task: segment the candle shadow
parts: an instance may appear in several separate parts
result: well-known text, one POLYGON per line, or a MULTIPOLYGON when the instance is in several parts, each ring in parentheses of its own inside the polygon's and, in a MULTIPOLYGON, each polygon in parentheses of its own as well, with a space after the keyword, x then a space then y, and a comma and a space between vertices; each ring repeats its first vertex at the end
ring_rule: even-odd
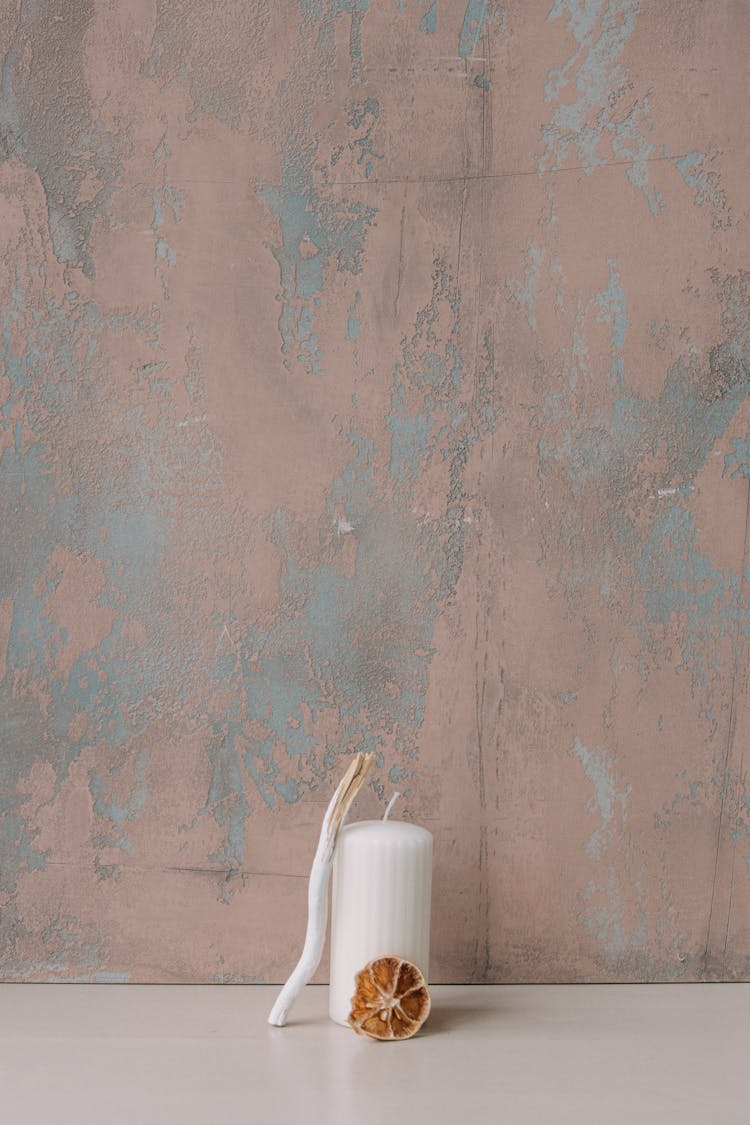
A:
POLYGON ((427 1037, 479 1025, 496 1020, 499 1004, 491 1007, 485 1005, 460 1004, 462 1005, 440 1005, 433 1007, 428 1018, 419 1033, 419 1037, 427 1037))

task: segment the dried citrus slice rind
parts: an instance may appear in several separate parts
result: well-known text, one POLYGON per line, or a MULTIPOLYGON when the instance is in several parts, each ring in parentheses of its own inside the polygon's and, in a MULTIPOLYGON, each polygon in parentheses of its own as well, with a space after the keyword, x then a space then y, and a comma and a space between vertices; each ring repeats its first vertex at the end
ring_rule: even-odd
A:
POLYGON ((357 1033, 379 1040, 400 1040, 412 1037, 420 1028, 429 1014, 431 1003, 429 991, 424 976, 418 967, 401 957, 387 956, 370 961, 356 976, 354 996, 348 1022, 357 1033))

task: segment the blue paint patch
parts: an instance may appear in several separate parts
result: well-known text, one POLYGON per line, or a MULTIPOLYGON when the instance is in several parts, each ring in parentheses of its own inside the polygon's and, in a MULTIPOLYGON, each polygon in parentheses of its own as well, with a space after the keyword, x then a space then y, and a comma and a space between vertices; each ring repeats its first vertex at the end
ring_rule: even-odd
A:
POLYGON ((651 214, 656 218, 665 207, 659 190, 650 190, 647 159, 657 150, 643 133, 653 128, 649 97, 630 99, 635 86, 619 61, 634 31, 641 0, 589 0, 583 5, 576 0, 556 0, 548 16, 548 21, 567 16, 567 27, 577 42, 577 49, 561 69, 550 71, 545 87, 545 100, 556 105, 552 120, 542 129, 546 151, 539 164, 540 173, 562 169, 573 151, 587 175, 607 162, 606 143, 616 158, 629 162, 628 179, 645 195, 651 214), (623 101, 631 103, 628 111, 624 112, 623 101))
POLYGON ((361 293, 357 291, 353 305, 348 310, 349 313, 347 321, 347 339, 351 342, 357 342, 359 338, 361 329, 361 317, 358 315, 361 308, 361 293))
POLYGON ((153 163, 157 166, 170 155, 172 155, 172 151, 166 140, 166 132, 164 133, 153 153, 153 163))
POLYGON ((326 267, 330 265, 339 270, 356 274, 361 272, 361 257, 367 232, 375 218, 376 210, 358 201, 333 205, 323 201, 312 180, 313 146, 308 146, 297 152, 292 141, 285 154, 281 188, 267 187, 259 189, 259 197, 280 220, 282 239, 281 246, 271 248, 279 266, 283 298, 279 325, 285 366, 289 367, 292 352, 309 374, 322 375, 322 357, 316 336, 312 330, 315 320, 310 300, 324 291, 326 267))
POLYGON ((375 99, 369 97, 360 101, 352 103, 348 111, 347 118, 348 124, 354 129, 359 129, 370 119, 377 120, 380 115, 380 109, 379 102, 375 99))
POLYGON ((692 151, 678 160, 672 157, 667 147, 664 145, 663 152, 681 175, 686 185, 692 189, 695 206, 709 206, 713 215, 713 227, 718 228, 727 228, 730 224, 726 194, 721 188, 719 175, 705 167, 711 158, 709 154, 698 151, 692 151))
MULTIPOLYGON (((5 311, 4 340, 10 349, 9 330, 12 322, 26 321, 26 350, 22 358, 5 351, 14 386, 14 400, 36 429, 36 444, 7 452, 0 462, 0 492, 19 514, 7 529, 17 546, 9 554, 4 596, 17 598, 9 645, 9 663, 31 684, 43 685, 54 701, 51 731, 48 724, 44 741, 38 732, 39 716, 30 714, 24 722, 29 753, 36 756, 43 742, 65 745, 61 766, 75 756, 80 745, 67 737, 70 724, 79 711, 101 706, 100 717, 90 733, 106 737, 122 723, 115 705, 115 687, 105 687, 100 671, 100 659, 115 648, 118 633, 115 628, 96 654, 83 657, 73 666, 67 681, 51 678, 49 668, 65 638, 43 611, 44 575, 55 547, 63 543, 76 553, 104 559, 109 567, 119 609, 125 608, 120 599, 129 581, 147 580, 152 558, 159 557, 161 533, 157 532, 150 513, 142 509, 142 493, 131 508, 126 501, 128 483, 121 473, 111 473, 111 495, 105 498, 92 492, 92 482, 105 475, 112 448, 99 448, 89 435, 78 437, 82 399, 86 404, 84 415, 102 419, 102 398, 106 391, 93 389, 100 377, 99 332, 110 326, 93 304, 72 309, 48 302, 44 317, 26 312, 21 294, 16 295, 21 304, 5 311), (55 475, 47 468, 47 443, 59 441, 58 432, 65 433, 71 464, 77 464, 76 489, 57 492, 55 475), (21 493, 39 515, 31 520, 13 497, 21 493), (40 371, 55 371, 55 381, 37 378, 40 371), (47 433, 48 418, 56 419, 54 432, 47 433), (87 352, 82 352, 81 341, 87 339, 87 352), (24 571, 16 570, 22 558, 24 571)), ((110 594, 105 590, 99 604, 107 604, 110 594)), ((141 415, 138 407, 129 415, 133 421, 141 415)), ((9 710, 26 706, 17 700, 9 710)), ((134 317, 133 330, 140 330, 134 317)))
POLYGON ((376 216, 376 209, 365 205, 360 201, 326 202, 312 178, 318 143, 318 135, 308 135, 306 125, 300 124, 298 128, 290 129, 283 147, 281 186, 265 186, 258 189, 259 198, 279 219, 282 239, 281 245, 270 248, 279 266, 282 292, 282 307, 279 324, 285 366, 291 366, 291 355, 311 374, 323 375, 322 356, 314 331, 316 299, 324 293, 326 268, 330 268, 355 274, 361 273, 361 258, 367 233, 376 216))
POLYGON ((629 877, 629 890, 636 892, 635 917, 631 920, 624 904, 622 887, 614 866, 609 864, 605 883, 589 882, 579 897, 585 908, 579 919, 585 931, 594 936, 604 952, 608 972, 620 978, 680 980, 685 974, 685 966, 673 957, 664 964, 657 963, 649 951, 649 930, 646 899, 643 883, 643 870, 639 869, 629 877))
MULTIPOLYGON (((281 184, 258 186, 258 197, 280 221, 281 245, 269 246, 279 266, 281 290, 280 334, 285 367, 296 360, 308 374, 323 375, 323 358, 314 326, 328 271, 359 273, 367 235, 378 211, 358 201, 326 196, 325 188, 315 182, 320 137, 312 127, 317 102, 330 98, 336 61, 335 25, 344 15, 350 15, 349 53, 354 81, 359 81, 363 68, 361 28, 369 7, 369 0, 301 0, 303 21, 298 51, 287 77, 277 86, 277 134, 282 155, 281 184)), ((360 127, 368 116, 372 119, 364 136, 354 140, 366 178, 372 176, 377 155, 372 149, 371 129, 380 112, 376 100, 367 98, 350 109, 350 125, 360 127)))
MULTIPOLYGON (((185 541, 205 558, 211 581, 220 585, 239 536, 249 536, 246 515, 223 509, 222 451, 205 425, 180 426, 163 362, 144 362, 135 376, 157 412, 146 423, 140 403, 124 409, 101 374, 109 362, 101 341, 107 332, 134 334, 141 350, 160 350, 157 321, 135 317, 106 317, 94 304, 66 300, 61 306, 49 301, 41 314, 26 305, 21 289, 2 313, 2 349, 11 382, 14 412, 22 411, 35 431, 35 443, 8 448, 0 460, 0 500, 9 515, 4 529, 12 546, 0 577, 0 596, 17 599, 8 648, 9 675, 0 686, 4 730, 13 732, 16 754, 1 766, 3 794, 15 806, 18 783, 40 756, 54 764, 58 786, 85 745, 104 744, 134 773, 127 787, 103 769, 92 770, 90 779, 95 808, 104 825, 99 843, 129 852, 128 825, 140 816, 149 796, 145 778, 146 760, 131 750, 156 721, 180 732, 188 716, 202 713, 214 774, 209 801, 211 813, 227 832, 227 848, 220 854, 230 866, 243 860, 245 818, 252 812, 233 728, 211 712, 211 697, 238 671, 235 651, 208 651, 195 622, 204 613, 199 585, 169 562, 169 552, 185 541), (44 609, 59 575, 49 560, 60 545, 77 555, 99 560, 107 582, 98 603, 116 610, 112 631, 98 646, 79 658, 65 677, 54 669, 65 636, 44 609), (73 475, 60 483, 49 465, 48 449, 58 449, 63 439, 68 453, 64 467, 73 475), (138 622, 144 639, 134 643, 124 629, 130 620, 138 622), (17 355, 10 334, 24 330, 25 351, 17 355), (47 714, 40 711, 39 697, 51 699, 47 714), (83 734, 70 734, 84 716, 83 734), (24 683, 23 691, 11 692, 13 680, 24 683)), ((22 871, 26 849, 34 850, 34 831, 27 828, 13 843, 14 860, 6 866, 3 883, 7 890, 22 871)), ((200 348, 191 332, 192 387, 201 389, 200 348)), ((208 632, 217 637, 235 624, 230 616, 216 615, 208 632)), ((279 798, 294 799, 294 785, 277 776, 279 798)))
POLYGON ((492 0, 470 0, 467 4, 459 35, 458 53, 461 58, 469 58, 473 53, 481 36, 494 25, 498 25, 502 31, 504 24, 503 10, 492 0))
POLYGON ((642 555, 636 562, 645 613, 640 630, 647 651, 655 652, 667 630, 678 626, 682 658, 676 665, 676 672, 688 672, 695 683, 706 689, 721 674, 722 662, 718 643, 723 636, 735 636, 738 628, 745 637, 750 636, 750 608, 742 598, 742 583, 737 575, 724 575, 697 547, 697 530, 693 516, 676 503, 656 519, 643 546, 642 555))
POLYGON ((750 479, 750 432, 743 438, 732 438, 732 452, 725 455, 723 475, 729 475, 734 478, 750 479))
POLYGON ((629 942, 625 922, 625 914, 620 887, 614 867, 609 866, 606 884, 602 885, 590 880, 580 896, 586 909, 584 915, 579 917, 585 931, 594 935, 599 943, 610 957, 620 958, 627 953, 629 942))
POLYGON ((346 14, 351 15, 351 25, 349 39, 349 55, 355 81, 359 79, 364 61, 362 47, 362 27, 363 21, 370 7, 370 0, 300 0, 304 23, 303 30, 310 37, 313 32, 317 32, 316 49, 319 53, 318 60, 328 66, 331 62, 330 51, 333 41, 336 21, 346 14))
POLYGON ((588 750, 577 737, 571 752, 581 763, 587 778, 594 788, 594 796, 587 806, 588 811, 599 814, 601 823, 588 840, 586 847, 587 854, 593 859, 601 859, 604 852, 613 842, 617 825, 615 820, 616 814, 620 827, 625 826, 627 802, 633 787, 628 784, 623 791, 617 791, 613 758, 600 749, 588 750))
POLYGON ((536 336, 538 328, 535 312, 542 266, 544 259, 544 251, 541 246, 529 240, 527 244, 524 256, 525 264, 525 273, 523 282, 510 278, 506 282, 506 287, 517 306, 525 313, 527 321, 532 331, 536 336))
MULTIPOLYGON (((634 593, 643 613, 635 623, 643 643, 643 676, 653 662, 662 660, 665 646, 677 672, 690 676, 691 691, 700 693, 702 712, 715 733, 713 693, 721 687, 728 638, 733 646, 748 632, 750 610, 740 574, 722 572, 699 545, 697 529, 687 506, 696 476, 750 392, 750 302, 746 276, 718 281, 725 338, 701 360, 692 352, 680 358, 669 368, 660 395, 646 399, 630 390, 621 352, 628 329, 627 302, 613 261, 607 290, 591 300, 578 317, 571 350, 564 349, 563 373, 557 389, 548 395, 539 450, 542 482, 551 471, 570 491, 556 524, 565 564, 558 577, 573 602, 595 590, 604 605, 634 593), (611 335, 609 386, 604 396, 595 381, 586 344, 586 326, 591 317, 609 324, 611 335), (591 509, 598 512, 596 533, 586 526, 591 509)), ((743 476, 746 452, 740 440, 725 460, 725 472, 743 476)))
POLYGON ((299 799, 300 795, 300 791, 299 784, 292 779, 282 782, 277 782, 274 787, 275 791, 282 799, 285 803, 290 804, 296 803, 299 799))
POLYGON ((357 164, 364 168, 366 178, 371 178, 374 172, 375 166, 374 161, 383 159, 383 155, 375 152, 374 146, 373 133, 380 114, 379 102, 371 97, 362 101, 353 103, 349 110, 347 122, 352 129, 359 130, 366 126, 362 135, 349 142, 348 149, 357 155, 357 164))
MULTIPOLYGON (((689 185, 693 187, 697 187, 701 184, 701 179, 697 172, 702 166, 706 158, 705 154, 695 151, 685 155, 683 158, 675 162, 675 166, 689 185)), ((669 155, 668 151, 665 147, 665 155, 669 155)))
POLYGON ((597 296, 596 301, 599 310, 597 318, 600 323, 607 323, 611 325, 613 347, 619 351, 623 349, 630 321, 626 297, 621 285, 616 263, 613 259, 609 259, 608 264, 610 275, 608 287, 604 292, 597 296))
POLYGON ((103 836, 94 841, 96 846, 118 848, 129 855, 133 855, 133 847, 125 832, 128 822, 136 821, 146 807, 152 792, 146 783, 146 778, 151 755, 149 749, 142 749, 133 763, 133 780, 129 800, 119 805, 111 795, 110 785, 94 770, 89 770, 89 786, 95 814, 108 823, 111 829, 111 838, 103 836))
POLYGON ((610 259, 608 263, 610 274, 607 290, 597 296, 596 301, 598 309, 597 320, 610 325, 612 330, 612 341, 610 371, 610 385, 620 390, 625 391, 624 361, 622 354, 630 321, 629 312, 626 297, 621 285, 615 261, 610 259))
POLYGON ((185 203, 184 193, 179 189, 167 184, 150 192, 153 210, 152 228, 156 231, 163 226, 169 210, 173 222, 179 222, 185 203))
POLYGON ((704 780, 691 780, 686 771, 682 770, 679 775, 685 787, 675 794, 669 803, 663 805, 661 811, 654 814, 654 828, 660 831, 669 831, 675 819, 687 804, 694 809, 698 809, 705 805, 709 795, 708 786, 704 780))
POLYGON ((420 24, 420 31, 428 35, 432 35, 437 31, 438 21, 438 5, 437 0, 435 0, 424 14, 420 24))
POLYGON ((478 88, 486 92, 490 92, 492 90, 493 86, 492 82, 488 79, 484 73, 476 75, 474 81, 474 85, 478 88))
POLYGON ((177 259, 175 252, 163 238, 159 238, 156 243, 155 254, 157 260, 166 262, 169 267, 175 267, 177 259))
POLYGON ((580 761, 595 793, 587 806, 588 811, 598 815, 601 823, 585 845, 590 860, 606 865, 606 879, 589 881, 578 897, 584 908, 577 918, 584 930, 595 937, 604 954, 608 970, 618 976, 642 976, 645 980, 661 977, 674 981, 684 975, 684 966, 671 960, 666 966, 657 966, 649 952, 649 931, 647 901, 643 884, 644 868, 634 867, 632 847, 625 833, 628 799, 632 791, 630 785, 618 790, 613 756, 600 749, 588 750, 577 737, 570 753, 580 761), (635 905, 626 909, 618 867, 625 870, 630 896, 635 890, 635 905))
POLYGON ((94 220, 107 215, 107 206, 114 195, 123 156, 124 141, 121 134, 107 131, 101 114, 94 105, 87 75, 86 42, 95 11, 90 3, 65 7, 63 17, 55 18, 46 7, 33 4, 20 8, 5 41, 0 102, 0 131, 3 136, 2 160, 17 159, 36 173, 44 192, 48 217, 48 231, 57 260, 65 269, 80 269, 89 280, 96 276, 89 244, 94 220), (64 95, 51 97, 50 90, 65 91, 64 95), (86 181, 96 189, 80 191, 86 181), (32 43, 34 62, 29 62, 32 43))

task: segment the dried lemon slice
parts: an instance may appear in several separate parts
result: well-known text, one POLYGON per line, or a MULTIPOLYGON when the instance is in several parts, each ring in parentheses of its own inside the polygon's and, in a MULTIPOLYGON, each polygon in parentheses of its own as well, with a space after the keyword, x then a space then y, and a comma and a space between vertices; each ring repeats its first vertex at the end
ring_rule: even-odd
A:
POLYGON ((417 966, 400 957, 388 956, 372 960, 356 976, 356 989, 348 1022, 356 1032, 378 1040, 399 1040, 411 1037, 419 1030, 429 1014, 431 1004, 429 991, 423 975, 417 966))

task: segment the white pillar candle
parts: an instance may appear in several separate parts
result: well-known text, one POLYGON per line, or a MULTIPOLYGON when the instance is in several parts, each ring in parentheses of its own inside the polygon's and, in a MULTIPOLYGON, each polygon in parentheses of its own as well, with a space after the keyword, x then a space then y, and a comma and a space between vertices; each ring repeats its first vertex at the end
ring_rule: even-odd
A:
POLYGON ((359 821, 342 828, 334 856, 333 877, 329 1007, 331 1019, 347 1024, 357 974, 370 960, 389 955, 399 956, 417 965, 428 980, 429 942, 432 866, 432 834, 423 827, 397 820, 359 821))

